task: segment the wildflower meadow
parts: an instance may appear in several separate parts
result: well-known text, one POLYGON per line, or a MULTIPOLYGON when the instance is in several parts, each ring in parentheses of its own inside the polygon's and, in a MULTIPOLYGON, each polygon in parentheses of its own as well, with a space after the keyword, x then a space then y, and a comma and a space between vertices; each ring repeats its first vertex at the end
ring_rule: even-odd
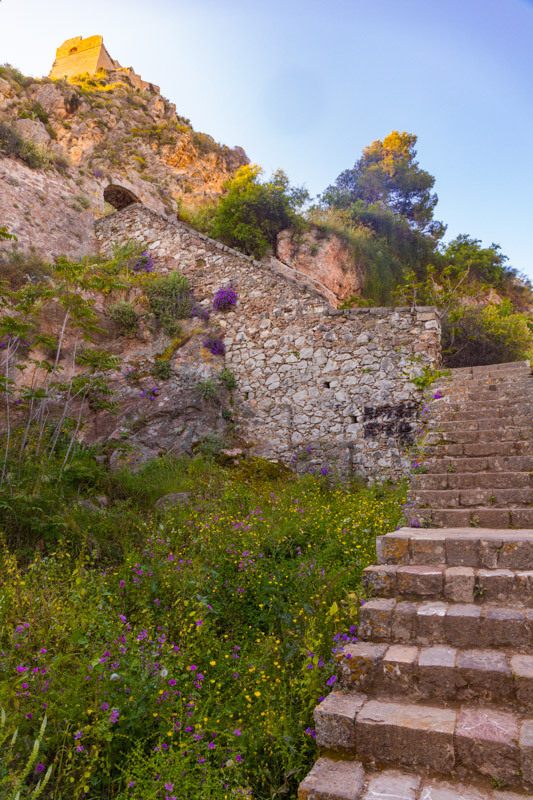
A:
POLYGON ((335 652, 344 642, 355 639, 361 572, 375 558, 375 537, 397 527, 401 521, 404 487, 336 487, 327 477, 276 475, 259 465, 228 469, 205 459, 154 461, 139 472, 109 474, 79 448, 70 469, 53 486, 54 508, 44 509, 54 528, 41 527, 33 542, 14 535, 15 517, 4 530, 0 570, 1 639, 0 644, 0 776, 1 796, 53 800, 159 800, 296 797, 296 788, 315 757, 312 709, 335 683, 335 652), (186 501, 162 512, 153 507, 156 499, 169 491, 186 493, 186 501), (87 495, 105 493, 109 503, 105 508, 79 506, 80 485, 87 495))

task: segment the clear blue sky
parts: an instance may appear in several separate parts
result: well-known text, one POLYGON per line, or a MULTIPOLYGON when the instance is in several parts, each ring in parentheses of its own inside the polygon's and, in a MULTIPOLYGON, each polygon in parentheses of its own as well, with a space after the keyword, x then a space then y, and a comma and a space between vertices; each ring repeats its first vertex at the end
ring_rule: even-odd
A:
POLYGON ((351 167, 366 145, 396 129, 418 134, 419 164, 435 176, 439 202, 436 216, 448 224, 447 240, 464 231, 487 244, 498 242, 514 266, 533 278, 532 217, 533 159, 531 145, 533 126, 533 2, 527 0, 257 0, 92 0, 85 4, 68 0, 0 0, 0 62, 10 62, 26 73, 41 76, 49 71, 57 46, 69 37, 102 34, 111 56, 155 82, 197 130, 206 131, 225 144, 243 146, 252 160, 270 171, 281 166, 295 184, 305 184, 312 194, 320 193, 345 168, 351 167))

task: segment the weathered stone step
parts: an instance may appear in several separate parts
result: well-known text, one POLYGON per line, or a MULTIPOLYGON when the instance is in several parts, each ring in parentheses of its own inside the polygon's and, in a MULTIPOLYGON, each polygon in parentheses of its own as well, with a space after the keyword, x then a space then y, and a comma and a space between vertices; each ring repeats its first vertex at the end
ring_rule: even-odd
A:
POLYGON ((446 600, 450 602, 488 604, 504 604, 508 606, 533 607, 533 570, 488 569, 459 566, 449 567, 429 565, 411 565, 379 564, 364 568, 362 580, 364 589, 370 597, 374 596, 390 598, 446 600))
POLYGON ((457 508, 420 508, 407 509, 406 514, 408 524, 414 527, 430 528, 435 527, 457 527, 462 528, 469 527, 511 528, 520 529, 533 527, 533 507, 503 507, 491 506, 489 507, 457 508))
POLYGON ((359 639, 376 642, 427 645, 440 644, 469 649, 512 648, 518 652, 530 653, 533 642, 533 610, 513 607, 455 603, 429 600, 421 603, 383 598, 368 600, 361 607, 359 613, 359 639))
POLYGON ((502 374, 506 372, 524 371, 531 372, 530 362, 526 360, 513 362, 503 362, 499 364, 487 365, 482 365, 471 367, 454 368, 450 370, 450 376, 452 377, 469 375, 470 374, 474 376, 478 375, 481 376, 490 373, 502 374))
POLYGON ((459 422, 469 422, 473 420, 479 421, 482 419, 489 422, 495 419, 506 420, 515 420, 520 414, 520 419, 528 424, 530 424, 533 413, 533 406, 526 406, 522 403, 517 403, 512 405, 496 406, 490 409, 483 409, 475 410, 467 409, 463 410, 454 408, 450 406, 441 408, 439 411, 431 411, 430 415, 422 412, 421 419, 422 424, 427 425, 431 423, 452 422, 456 423, 456 428, 459 422))
POLYGON ((533 782, 533 720, 523 719, 519 714, 488 708, 465 706, 458 710, 432 705, 413 704, 386 699, 368 699, 365 694, 333 692, 315 709, 315 725, 318 745, 322 748, 352 755, 362 760, 371 759, 379 763, 427 769, 449 776, 468 771, 469 777, 481 779, 487 777, 513 786, 527 789, 533 782))
POLYGON ((501 423, 500 428, 496 428, 487 430, 459 430, 459 429, 441 432, 430 431, 425 435, 422 443, 423 446, 443 444, 465 444, 489 442, 492 443, 527 441, 533 437, 533 427, 521 427, 507 426, 501 423))
POLYGON ((490 456, 505 456, 528 455, 533 454, 533 440, 524 440, 522 441, 498 441, 450 444, 445 443, 441 444, 429 445, 426 441, 423 446, 423 450, 427 458, 434 457, 438 458, 467 456, 469 457, 490 456))
POLYGON ((424 473, 412 475, 411 484, 414 490, 435 490, 458 489, 480 489, 525 488, 533 486, 533 476, 528 472, 468 472, 461 472, 424 473))
POLYGON ((491 787, 489 779, 480 781, 475 784, 432 778, 414 771, 391 769, 373 770, 359 761, 319 757, 311 771, 299 786, 298 800, 526 800, 527 795, 497 790, 491 787))
POLYGON ((447 509, 459 508, 488 507, 492 505, 499 508, 526 507, 533 504, 533 489, 527 488, 505 489, 500 488, 488 489, 457 489, 429 490, 415 489, 410 491, 411 500, 421 509, 429 508, 436 509, 442 508, 447 509))
POLYGON ((495 373, 483 376, 478 375, 456 376, 449 376, 440 378, 428 387, 428 393, 434 393, 440 390, 446 390, 450 387, 486 386, 499 385, 507 385, 511 386, 517 383, 527 383, 533 376, 526 370, 517 370, 510 372, 505 372, 495 373))
MULTIPOLYGON (((478 414, 476 418, 468 419, 461 417, 457 419, 437 419, 432 417, 423 423, 425 431, 429 433, 430 431, 441 432, 455 431, 459 429, 462 431, 468 431, 487 430, 495 428, 500 429, 508 424, 501 415, 496 415, 492 417, 482 416, 478 414)), ((531 415, 519 415, 515 414, 507 418, 512 420, 512 427, 527 428, 531 424, 531 433, 533 436, 533 421, 531 415)))
POLYGON ((490 471, 491 472, 533 472, 533 455, 513 456, 491 456, 479 457, 471 456, 432 458, 422 462, 422 469, 426 469, 428 473, 436 474, 444 472, 449 473, 469 473, 490 471))
POLYGON ((374 695, 383 693, 389 696, 408 696, 410 700, 427 702, 433 699, 441 703, 496 704, 503 707, 512 707, 525 712, 533 712, 533 656, 492 650, 462 649, 441 645, 422 647, 400 644, 387 645, 368 642, 347 645, 337 656, 340 684, 344 690, 374 695))
POLYGON ((414 565, 424 565, 450 567, 471 567, 475 569, 494 569, 533 570, 533 529, 511 530, 501 530, 489 528, 448 528, 420 529, 402 528, 397 531, 376 538, 376 547, 379 564, 414 565))

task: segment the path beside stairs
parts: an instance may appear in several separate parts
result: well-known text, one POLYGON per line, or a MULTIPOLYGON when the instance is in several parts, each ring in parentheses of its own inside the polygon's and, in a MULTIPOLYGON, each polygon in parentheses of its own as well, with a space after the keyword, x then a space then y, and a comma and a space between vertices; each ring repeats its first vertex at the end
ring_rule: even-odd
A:
POLYGON ((315 725, 321 756, 299 787, 299 800, 517 800, 533 794, 533 395, 533 379, 528 362, 456 370, 433 386, 436 396, 424 416, 424 471, 413 477, 408 514, 411 526, 377 538, 378 564, 366 569, 362 580, 370 598, 360 609, 359 643, 347 645, 338 656, 339 691, 332 692, 315 710, 315 725))

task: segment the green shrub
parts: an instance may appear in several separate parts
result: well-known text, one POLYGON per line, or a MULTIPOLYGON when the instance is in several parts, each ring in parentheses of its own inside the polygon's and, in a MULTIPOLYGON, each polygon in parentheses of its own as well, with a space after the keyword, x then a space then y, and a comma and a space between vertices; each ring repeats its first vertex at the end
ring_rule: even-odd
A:
POLYGON ((153 366, 152 373, 154 377, 160 380, 166 380, 170 378, 172 373, 170 365, 168 361, 162 359, 158 359, 153 366))
POLYGON ((191 313, 193 301, 189 283, 186 277, 177 270, 169 275, 157 278, 150 283, 147 289, 147 293, 152 311, 166 333, 172 336, 178 335, 178 329, 182 330, 176 320, 188 318, 191 313))
POLYGON ((77 194, 74 199, 83 209, 89 209, 90 207, 90 202, 88 198, 84 195, 80 194, 77 194))
POLYGON ((109 309, 112 319, 124 333, 133 333, 136 329, 138 319, 138 315, 132 305, 125 301, 123 301, 118 303, 111 305, 109 309))
POLYGON ((464 367, 516 361, 526 359, 528 351, 532 345, 532 335, 529 321, 525 314, 514 313, 509 301, 498 305, 491 304, 480 308, 464 308, 453 310, 442 322, 442 333, 443 361, 447 367, 464 367))
POLYGON ((307 192, 299 188, 290 187, 287 176, 280 170, 274 173, 269 182, 264 183, 260 182, 261 169, 255 165, 248 165, 240 168, 233 179, 226 186, 226 194, 222 196, 213 213, 210 223, 209 235, 219 239, 249 255, 259 258, 265 254, 269 248, 275 250, 278 232, 286 228, 301 229, 304 223, 297 211, 308 198, 307 192))
POLYGON ((50 154, 44 147, 35 143, 30 139, 24 139, 19 149, 19 157, 28 164, 29 167, 33 169, 41 168, 45 169, 50 166, 50 154))
POLYGON ((48 150, 42 146, 35 144, 32 140, 23 138, 16 130, 6 123, 0 121, 0 149, 23 160, 31 169, 42 168, 48 168, 50 165, 50 154, 48 150))
POLYGON ((195 388, 202 398, 207 401, 214 401, 217 395, 217 387, 213 379, 205 379, 198 382, 195 388))
POLYGON ((237 385, 237 380, 233 372, 229 368, 225 367, 217 373, 217 379, 224 385, 226 389, 231 390, 235 389, 237 385))
POLYGON ((218 434, 210 433, 203 436, 200 440, 197 447, 198 452, 203 456, 207 458, 214 458, 220 455, 223 448, 223 440, 218 434))

